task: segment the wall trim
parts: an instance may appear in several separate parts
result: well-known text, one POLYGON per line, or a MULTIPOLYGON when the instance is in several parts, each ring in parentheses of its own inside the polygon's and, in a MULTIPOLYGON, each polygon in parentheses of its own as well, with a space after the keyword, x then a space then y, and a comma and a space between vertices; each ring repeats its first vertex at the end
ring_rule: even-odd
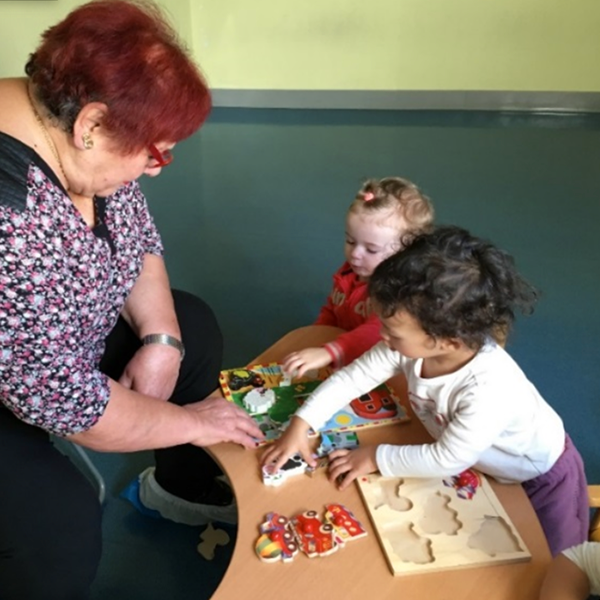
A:
POLYGON ((212 89, 214 107, 308 109, 355 109, 378 110, 479 110, 502 111, 531 111, 543 113, 578 112, 600 112, 600 92, 542 92, 480 91, 421 91, 417 90, 395 91, 333 90, 261 90, 239 89, 212 89))

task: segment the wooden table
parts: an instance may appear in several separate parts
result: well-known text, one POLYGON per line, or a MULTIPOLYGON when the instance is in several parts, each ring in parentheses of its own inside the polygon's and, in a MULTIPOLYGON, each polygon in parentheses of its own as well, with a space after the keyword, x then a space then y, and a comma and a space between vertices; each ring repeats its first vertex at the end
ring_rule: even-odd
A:
MULTIPOLYGON (((526 563, 454 570, 430 574, 395 577, 391 574, 355 485, 342 492, 337 491, 321 473, 312 478, 301 476, 289 479, 280 487, 268 487, 262 483, 258 458, 260 450, 247 450, 232 444, 219 444, 210 449, 230 478, 238 501, 239 519, 237 542, 228 569, 212 600, 359 600, 536 600, 544 573, 550 561, 550 554, 538 520, 526 495, 520 485, 504 485, 492 482, 493 488, 532 554, 532 560, 526 563), (368 530, 368 537, 349 543, 331 556, 311 559, 300 552, 291 563, 265 564, 257 558, 254 551, 259 525, 270 510, 290 517, 304 510, 313 509, 322 514, 325 503, 340 503, 349 508, 368 530)), ((289 333, 259 356, 253 363, 275 362, 290 352, 301 348, 320 345, 334 338, 341 331, 333 327, 309 326, 289 333)), ((422 443, 432 439, 414 415, 410 423, 360 430, 359 436, 361 443, 422 443)), ((407 393, 399 378, 390 382, 404 399, 407 393)))

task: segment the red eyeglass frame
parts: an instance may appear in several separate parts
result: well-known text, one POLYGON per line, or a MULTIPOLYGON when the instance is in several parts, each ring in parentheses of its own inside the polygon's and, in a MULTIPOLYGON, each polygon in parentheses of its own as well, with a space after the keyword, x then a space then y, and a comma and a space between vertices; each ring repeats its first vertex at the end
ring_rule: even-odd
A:
POLYGON ((170 150, 166 150, 163 152, 159 151, 158 148, 153 144, 149 144, 148 148, 153 158, 157 163, 151 167, 164 167, 172 163, 173 159, 173 156, 170 150))

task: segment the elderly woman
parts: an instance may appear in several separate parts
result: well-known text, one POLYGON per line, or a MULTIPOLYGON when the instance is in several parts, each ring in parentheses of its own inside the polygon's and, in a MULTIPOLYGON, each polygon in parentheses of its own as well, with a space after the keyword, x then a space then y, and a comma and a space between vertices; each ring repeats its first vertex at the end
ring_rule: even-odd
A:
POLYGON ((99 505, 92 488, 48 440, 51 433, 96 450, 116 452, 156 449, 156 467, 142 474, 140 496, 144 506, 183 523, 199 524, 211 519, 236 520, 231 490, 219 479, 220 471, 201 447, 228 440, 251 448, 260 431, 243 411, 221 398, 206 398, 217 386, 223 339, 209 306, 191 295, 170 290, 160 239, 137 181, 142 174, 155 176, 172 161, 171 148, 200 128, 210 108, 210 96, 202 76, 155 5, 121 0, 101 0, 77 7, 61 22, 47 30, 26 66, 27 78, 0 80, 0 438, 0 594, 4 600, 87 598, 101 552, 99 505))

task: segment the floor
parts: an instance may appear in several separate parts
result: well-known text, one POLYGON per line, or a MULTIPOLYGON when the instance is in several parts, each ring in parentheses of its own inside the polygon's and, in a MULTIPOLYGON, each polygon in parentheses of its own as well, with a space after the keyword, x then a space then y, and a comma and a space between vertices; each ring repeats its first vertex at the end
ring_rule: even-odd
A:
POLYGON ((152 462, 151 453, 138 453, 127 455, 114 455, 88 452, 94 463, 104 476, 107 489, 103 518, 104 549, 91 600, 206 600, 211 597, 227 568, 235 540, 235 527, 225 526, 231 540, 227 546, 217 547, 213 561, 206 560, 196 550, 203 527, 189 527, 142 515, 127 501, 118 495, 134 477, 152 462))

